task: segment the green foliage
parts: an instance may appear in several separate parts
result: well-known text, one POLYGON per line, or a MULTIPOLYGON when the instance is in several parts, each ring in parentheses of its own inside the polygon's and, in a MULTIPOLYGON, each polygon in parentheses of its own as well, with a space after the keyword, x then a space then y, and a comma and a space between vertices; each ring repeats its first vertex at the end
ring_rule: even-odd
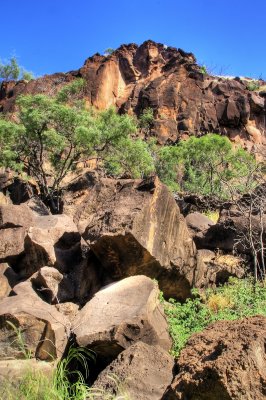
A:
POLYGON ((253 81, 249 81, 246 86, 249 91, 256 91, 260 89, 260 86, 258 81, 256 80, 251 80, 253 81))
POLYGON ((174 192, 180 190, 179 179, 180 172, 182 168, 181 162, 180 149, 178 146, 165 146, 157 150, 156 159, 155 166, 156 164, 156 171, 160 179, 174 192))
POLYGON ((192 334, 201 331, 211 323, 220 320, 234 320, 259 314, 266 315, 266 288, 265 283, 254 283, 252 279, 239 280, 235 278, 229 280, 229 283, 222 287, 207 290, 201 297, 195 289, 193 299, 188 299, 182 304, 170 298, 169 303, 165 303, 165 310, 168 320, 170 329, 170 333, 173 339, 173 346, 172 351, 175 356, 178 356, 180 352, 192 334))
POLYGON ((27 71, 19 65, 17 59, 13 55, 8 61, 4 62, 0 62, 0 81, 2 80, 6 81, 7 80, 14 80, 23 79, 28 81, 34 78, 33 73, 27 71))
POLYGON ((203 74, 208 74, 207 66, 206 65, 202 65, 201 67, 200 65, 200 72, 203 74))
POLYGON ((134 176, 136 178, 142 178, 149 175, 154 170, 154 166, 152 157, 149 151, 148 145, 143 141, 139 139, 133 140, 127 137, 119 141, 119 142, 113 149, 112 153, 106 156, 104 164, 108 174, 115 176, 120 175, 134 176))
POLYGON ((240 148, 233 148, 230 140, 226 137, 215 134, 208 134, 198 138, 193 136, 175 146, 167 146, 160 148, 157 155, 156 168, 159 177, 169 186, 175 190, 180 189, 188 192, 192 192, 196 194, 213 195, 223 199, 230 197, 231 184, 235 190, 242 192, 246 191, 247 179, 250 171, 256 164, 254 157, 244 150, 240 148))
POLYGON ((139 118, 139 127, 145 131, 149 131, 152 125, 154 120, 153 109, 149 107, 147 108, 145 108, 139 118))
POLYGON ((7 324, 11 327, 14 332, 15 336, 14 342, 16 342, 20 351, 24 358, 25 359, 30 359, 32 356, 32 354, 30 350, 29 351, 27 347, 25 344, 22 332, 22 329, 15 326, 11 321, 7 321, 7 324))
POLYGON ((59 103, 65 103, 70 101, 74 99, 75 100, 81 95, 83 94, 85 87, 85 80, 81 78, 77 79, 76 79, 72 82, 64 86, 58 93, 56 98, 59 103))
POLYGON ((67 99, 83 86, 83 82, 79 80, 61 91, 56 99, 40 94, 23 96, 18 99, 17 104, 19 108, 18 118, 19 124, 0 119, 0 157, 2 166, 9 166, 21 173, 22 169, 37 180, 43 199, 50 203, 52 211, 57 212, 59 208, 59 199, 57 195, 60 189, 61 182, 69 171, 74 169, 81 158, 97 157, 107 169, 115 174, 129 173, 132 178, 146 175, 154 169, 153 162, 147 145, 139 139, 133 139, 137 128, 135 120, 127 115, 118 115, 113 108, 98 113, 92 109, 87 111, 84 107, 62 103, 63 99, 67 99))
POLYGON ((116 50, 112 48, 108 48, 104 51, 104 55, 107 56, 113 54, 113 52, 116 50))

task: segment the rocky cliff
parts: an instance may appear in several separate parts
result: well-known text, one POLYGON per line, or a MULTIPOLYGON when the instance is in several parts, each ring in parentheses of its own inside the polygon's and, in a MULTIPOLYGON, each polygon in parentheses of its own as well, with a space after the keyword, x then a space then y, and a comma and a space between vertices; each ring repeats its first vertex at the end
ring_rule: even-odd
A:
POLYGON ((100 109, 114 106, 121 112, 126 112, 139 115, 145 108, 150 107, 154 110, 155 121, 151 134, 157 137, 160 143, 174 142, 189 135, 200 135, 207 132, 213 132, 227 135, 232 140, 240 143, 249 150, 255 145, 258 150, 263 149, 266 142, 266 93, 262 91, 259 93, 248 90, 245 79, 212 76, 202 73, 192 53, 187 53, 182 50, 156 43, 152 41, 147 41, 139 46, 135 44, 123 45, 110 55, 104 56, 97 54, 87 59, 82 67, 78 70, 64 74, 60 73, 45 76, 29 82, 24 81, 14 82, 3 82, 0 91, 0 110, 8 112, 13 110, 16 97, 20 94, 33 93, 46 93, 51 95, 57 92, 61 87, 79 77, 86 79, 86 87, 84 95, 88 105, 92 105, 100 109))

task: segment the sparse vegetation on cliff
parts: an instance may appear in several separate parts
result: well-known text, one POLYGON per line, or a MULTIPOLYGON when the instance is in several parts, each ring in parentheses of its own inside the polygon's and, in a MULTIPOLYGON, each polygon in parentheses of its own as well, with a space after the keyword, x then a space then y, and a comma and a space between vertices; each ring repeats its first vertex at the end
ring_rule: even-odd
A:
POLYGON ((3 63, 0 59, 0 81, 13 80, 18 80, 20 79, 28 81, 34 78, 34 77, 33 73, 26 70, 18 64, 17 58, 14 56, 8 60, 4 62, 3 63))

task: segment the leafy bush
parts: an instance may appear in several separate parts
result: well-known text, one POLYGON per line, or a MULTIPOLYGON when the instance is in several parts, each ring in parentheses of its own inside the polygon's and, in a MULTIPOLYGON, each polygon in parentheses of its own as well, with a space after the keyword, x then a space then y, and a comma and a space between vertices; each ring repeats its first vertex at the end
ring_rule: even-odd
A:
POLYGON ((23 79, 28 81, 34 78, 34 74, 28 71, 27 71, 19 65, 17 59, 13 55, 8 61, 4 62, 0 62, 0 81, 13 80, 23 79))
POLYGON ((150 131, 152 125, 154 120, 153 109, 149 107, 147 108, 145 108, 142 113, 139 117, 139 125, 141 129, 142 130, 146 133, 150 131))
POLYGON ((201 331, 211 323, 220 320, 234 320, 259 314, 266 316, 266 288, 265 283, 254 283, 252 279, 239 280, 237 279, 230 279, 228 284, 218 288, 206 290, 205 293, 201 295, 194 289, 194 298, 188 299, 183 304, 171 299, 168 304, 165 301, 165 311, 167 316, 170 329, 170 333, 173 339, 173 346, 172 351, 173 355, 177 357, 184 346, 192 334, 201 331))
POLYGON ((208 70, 206 65, 201 65, 200 68, 200 72, 203 74, 208 74, 208 70))
POLYGON ((220 198, 225 199, 231 197, 231 187, 240 192, 245 192, 246 186, 250 182, 247 178, 256 163, 254 157, 241 148, 234 148, 227 137, 214 134, 207 134, 198 138, 193 136, 175 146, 164 146, 157 151, 156 168, 158 174, 162 181, 174 190, 181 190, 197 194, 208 195, 214 195, 220 198))
POLYGON ((258 81, 254 80, 250 81, 249 81, 246 86, 249 91, 256 91, 260 89, 260 85, 259 85, 258 81))
POLYGON ((79 79, 76 79, 72 82, 64 86, 58 93, 56 98, 59 103, 65 103, 72 100, 78 98, 81 94, 82 96, 85 86, 85 80, 81 78, 77 78, 79 79))

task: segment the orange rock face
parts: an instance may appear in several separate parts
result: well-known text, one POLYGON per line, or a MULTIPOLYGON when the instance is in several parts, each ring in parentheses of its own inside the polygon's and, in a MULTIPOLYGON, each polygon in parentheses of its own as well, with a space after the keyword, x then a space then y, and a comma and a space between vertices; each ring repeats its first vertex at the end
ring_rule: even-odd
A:
POLYGON ((126 112, 139 115, 146 107, 152 107, 154 111, 155 122, 151 134, 157 137, 159 143, 175 142, 190 135, 198 135, 208 132, 214 132, 227 135, 230 139, 249 149, 254 147, 263 149, 266 143, 266 120, 265 93, 258 94, 247 90, 246 85, 240 78, 233 79, 217 77, 202 73, 193 54, 182 50, 149 41, 145 41, 140 47, 135 44, 123 45, 110 55, 104 56, 97 54, 87 59, 80 70, 67 73, 59 73, 45 76, 29 82, 3 82, 0 91, 0 109, 4 112, 13 111, 16 97, 20 94, 33 93, 47 93, 52 96, 64 85, 79 77, 84 78, 87 83, 84 96, 88 105, 92 105, 99 109, 104 109, 110 106, 114 106, 121 112, 126 112))

